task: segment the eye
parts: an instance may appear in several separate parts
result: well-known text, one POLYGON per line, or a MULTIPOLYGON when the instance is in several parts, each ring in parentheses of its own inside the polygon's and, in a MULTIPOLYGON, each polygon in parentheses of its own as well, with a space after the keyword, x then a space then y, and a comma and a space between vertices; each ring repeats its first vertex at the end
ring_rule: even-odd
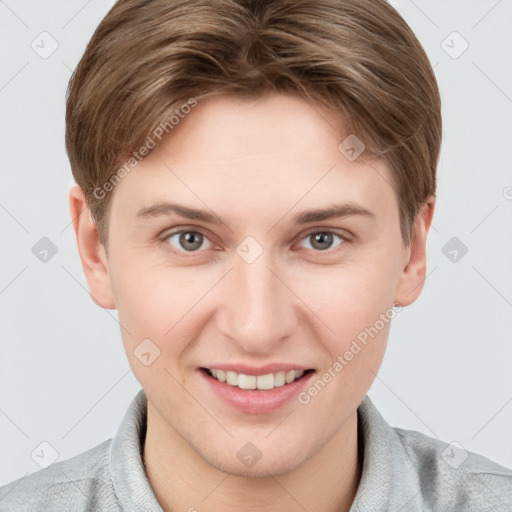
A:
POLYGON ((188 230, 182 230, 170 234, 165 237, 164 240, 174 247, 179 252, 198 252, 206 240, 209 244, 213 244, 207 237, 198 231, 188 230))
MULTIPOLYGON (((214 245, 208 237, 202 233, 198 231, 190 229, 183 229, 164 236, 163 241, 171 246, 173 251, 180 253, 197 253, 201 250, 212 248, 214 245)), ((299 245, 307 249, 311 249, 317 252, 324 252, 328 253, 335 252, 330 249, 338 247, 348 241, 347 237, 332 231, 324 230, 326 231, 317 231, 311 232, 301 239, 299 245), (302 246, 305 241, 309 246, 302 246)))
POLYGON ((310 248, 316 251, 327 251, 333 247, 333 243, 336 238, 340 240, 338 244, 334 245, 334 247, 338 247, 348 240, 340 234, 330 231, 317 231, 307 234, 301 241, 311 241, 310 246, 305 248, 310 248))

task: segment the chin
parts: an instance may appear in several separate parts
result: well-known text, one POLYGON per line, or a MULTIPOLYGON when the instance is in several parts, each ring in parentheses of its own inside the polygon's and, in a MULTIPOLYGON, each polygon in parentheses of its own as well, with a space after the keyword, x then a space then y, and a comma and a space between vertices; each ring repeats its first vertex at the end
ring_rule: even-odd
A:
POLYGON ((266 463, 261 460, 252 467, 245 467, 241 464, 237 464, 230 461, 226 461, 225 464, 219 464, 214 467, 229 475, 240 477, 261 478, 276 477, 284 475, 296 469, 297 464, 288 463, 288 464, 279 463, 271 461, 266 463))
MULTIPOLYGON (((234 457, 226 457, 227 453, 217 454, 202 454, 203 459, 210 465, 227 474, 240 477, 250 477, 254 478, 275 477, 284 475, 296 469, 304 461, 300 459, 296 449, 289 457, 284 458, 273 450, 266 455, 260 452, 260 458, 255 461, 248 460, 246 463, 242 462, 244 458, 243 453, 239 457, 236 453, 234 457)), ((248 449, 246 453, 252 452, 248 449)))

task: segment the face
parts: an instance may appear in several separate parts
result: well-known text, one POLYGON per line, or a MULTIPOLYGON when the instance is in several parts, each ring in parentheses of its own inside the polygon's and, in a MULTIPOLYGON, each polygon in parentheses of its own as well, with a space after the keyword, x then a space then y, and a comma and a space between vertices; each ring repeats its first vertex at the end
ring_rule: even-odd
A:
POLYGON ((146 393, 154 424, 184 444, 210 465, 236 475, 278 475, 298 467, 338 437, 368 391, 382 361, 395 302, 408 284, 403 275, 412 252, 402 242, 396 191, 392 187, 392 174, 384 161, 349 160, 337 147, 348 135, 337 113, 290 95, 274 94, 251 100, 220 96, 201 99, 189 115, 130 173, 114 188, 109 225, 108 284, 119 316, 126 353, 134 373, 146 393), (247 457, 262 458, 253 466, 247 457))

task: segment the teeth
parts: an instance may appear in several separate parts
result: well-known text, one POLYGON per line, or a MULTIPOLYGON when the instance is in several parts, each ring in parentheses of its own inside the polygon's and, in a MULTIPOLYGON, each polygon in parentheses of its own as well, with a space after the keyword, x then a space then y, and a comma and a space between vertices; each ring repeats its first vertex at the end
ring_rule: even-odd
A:
POLYGON ((238 386, 238 374, 235 372, 231 371, 227 371, 226 374, 226 383, 231 385, 234 386, 238 386))
POLYGON ((275 374, 274 375, 274 386, 277 387, 283 386, 286 382, 285 377, 285 373, 284 371, 280 371, 275 374))
POLYGON ((242 374, 237 373, 233 371, 225 371, 217 369, 209 369, 209 373, 215 378, 221 382, 225 382, 230 385, 242 389, 253 390, 251 389, 266 390, 270 390, 276 387, 280 387, 286 384, 292 383, 303 375, 305 371, 288 371, 290 372, 281 371, 258 376, 242 374))
POLYGON ((257 384, 257 380, 256 376, 251 376, 243 374, 238 374, 238 387, 241 389, 256 389, 257 384))
POLYGON ((266 390, 273 389, 275 385, 275 379, 274 374, 270 373, 272 374, 260 375, 262 376, 257 376, 256 381, 256 385, 257 389, 264 390, 266 390))

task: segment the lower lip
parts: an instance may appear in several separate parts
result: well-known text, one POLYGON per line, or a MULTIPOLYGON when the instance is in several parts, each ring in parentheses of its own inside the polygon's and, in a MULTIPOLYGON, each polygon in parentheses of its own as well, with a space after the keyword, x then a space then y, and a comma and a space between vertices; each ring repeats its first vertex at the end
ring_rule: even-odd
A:
POLYGON ((257 414, 273 412, 292 400, 297 396, 306 385, 314 374, 314 371, 309 373, 292 383, 268 390, 244 390, 217 380, 202 370, 198 370, 211 388, 216 393, 225 401, 232 406, 241 411, 249 413, 257 414))

